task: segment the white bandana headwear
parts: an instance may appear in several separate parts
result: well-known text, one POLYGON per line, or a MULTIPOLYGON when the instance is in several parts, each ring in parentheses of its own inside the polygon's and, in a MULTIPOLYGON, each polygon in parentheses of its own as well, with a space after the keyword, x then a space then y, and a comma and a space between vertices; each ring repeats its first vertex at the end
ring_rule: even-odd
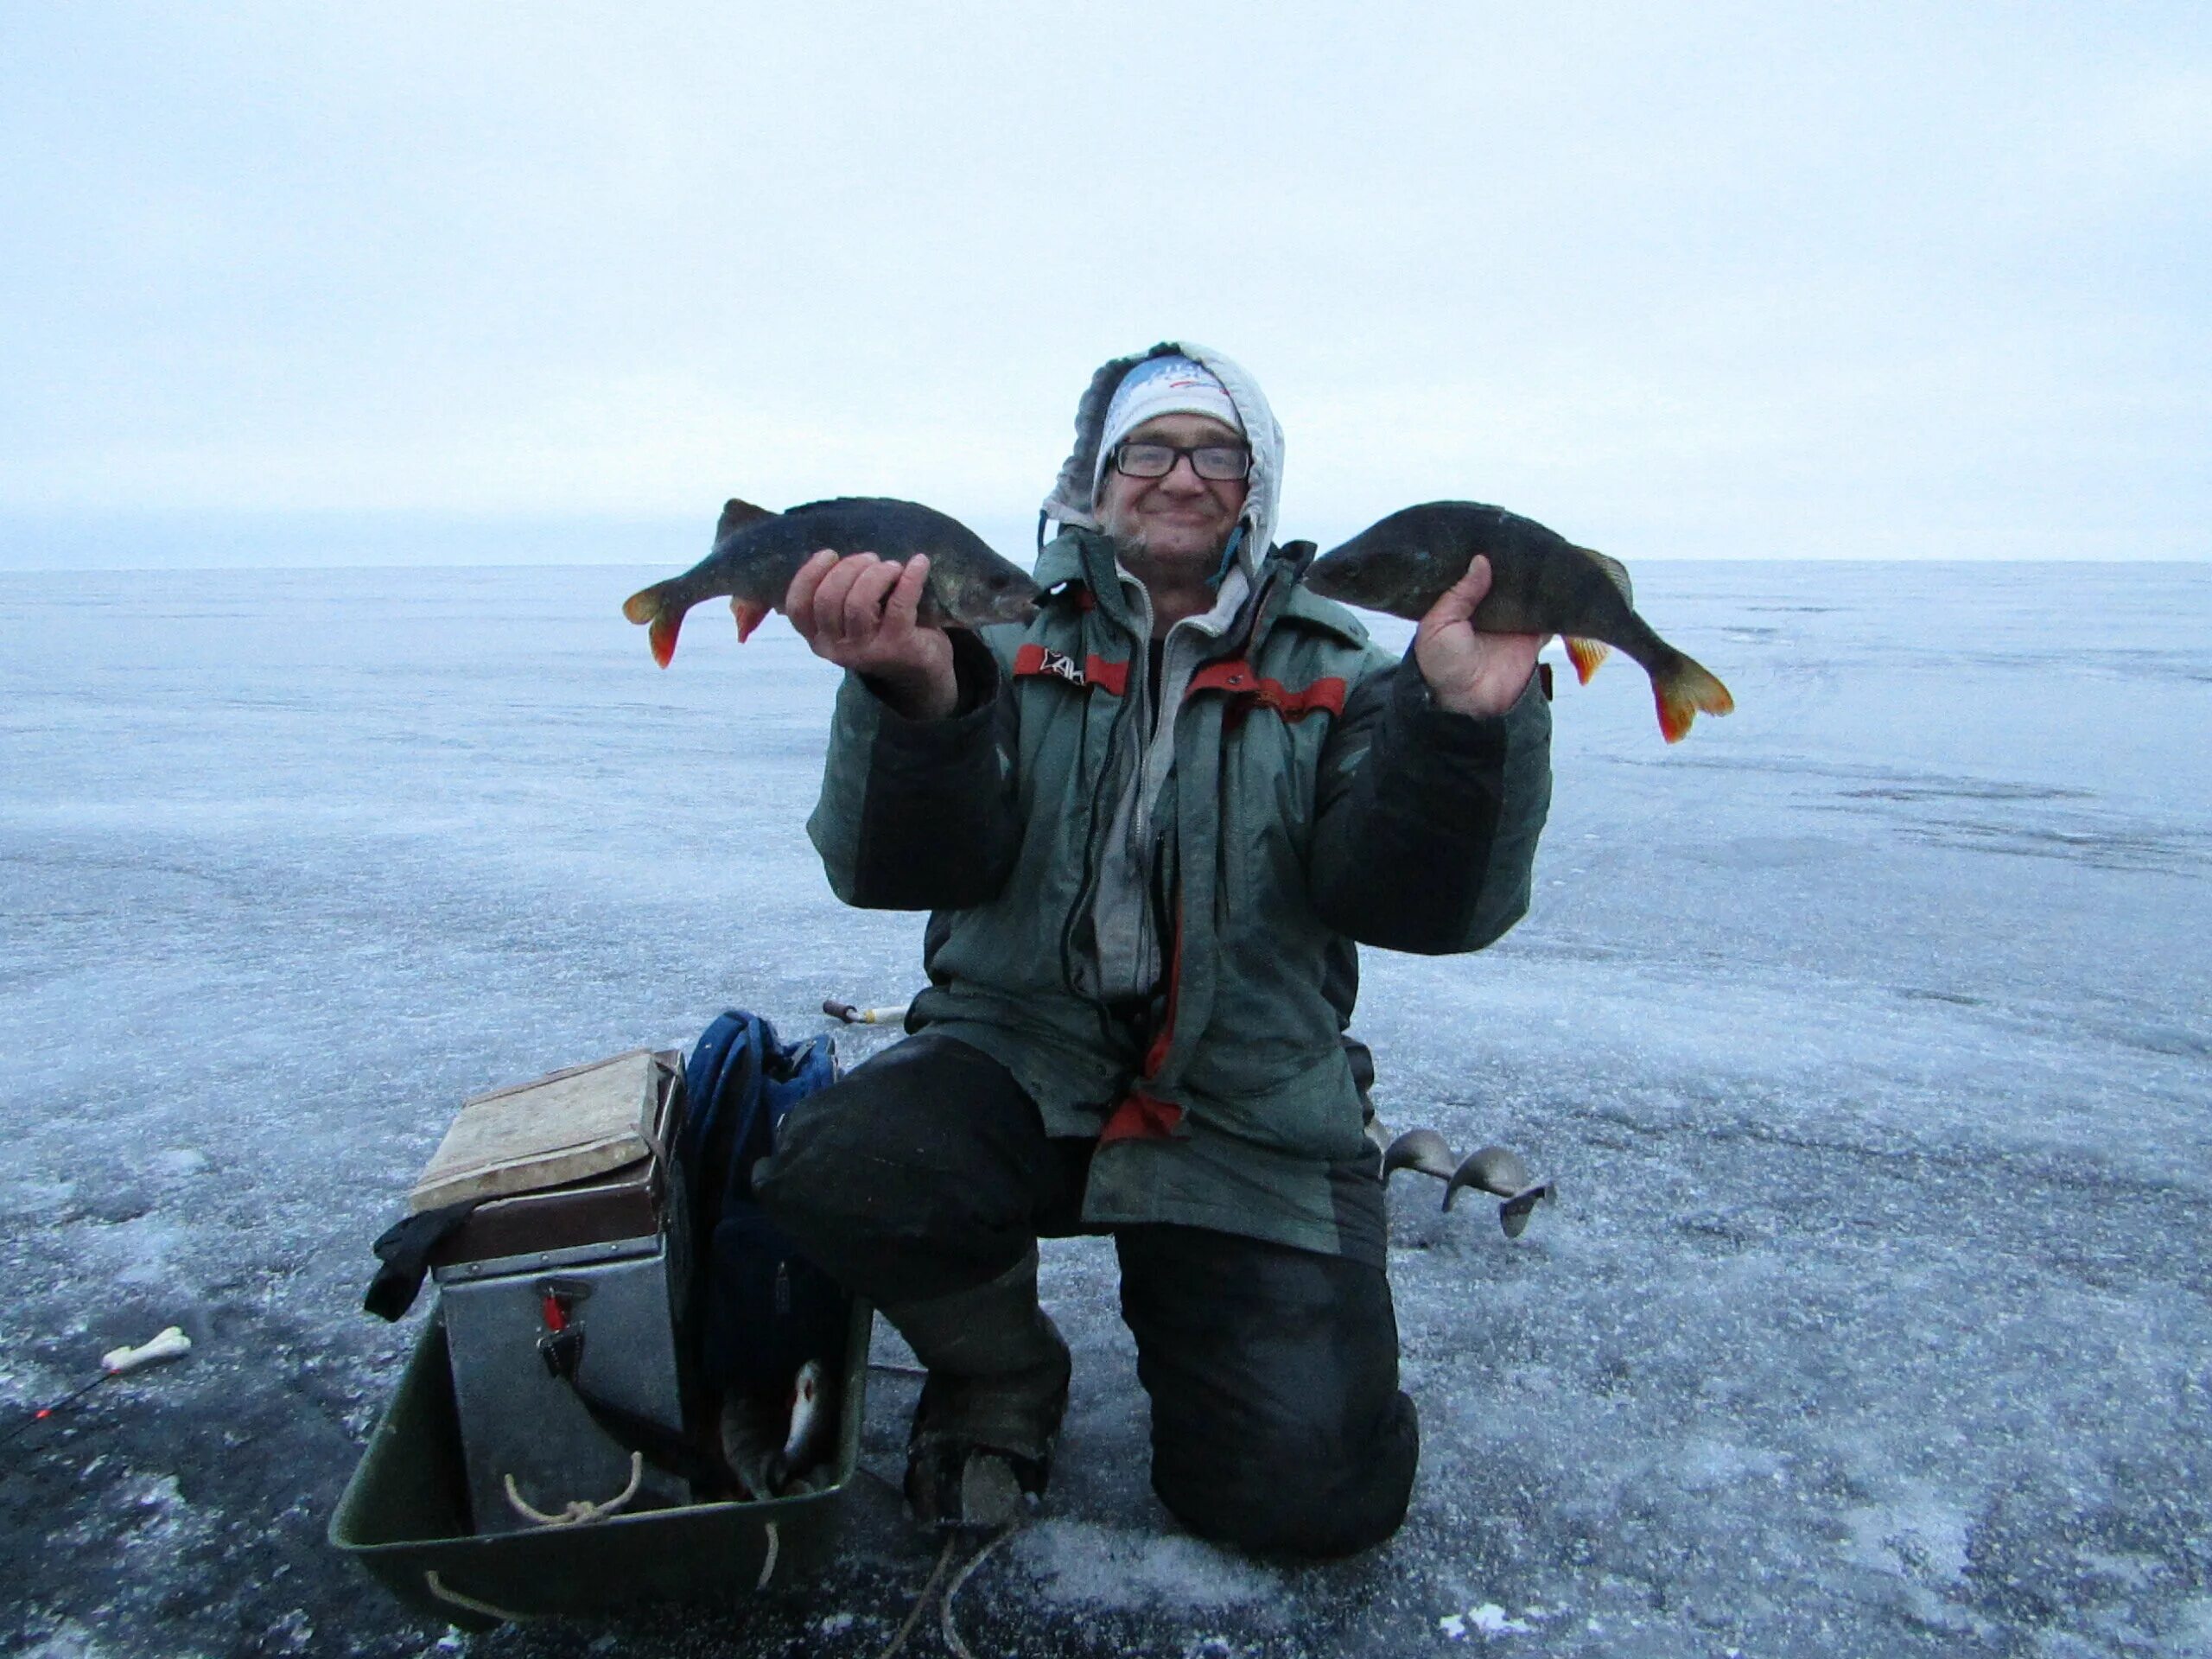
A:
POLYGON ((1242 434, 1244 429, 1234 402, 1220 379, 1201 364, 1179 354, 1165 354, 1147 359, 1132 368, 1122 381, 1109 405, 1093 477, 1093 499, 1113 451, 1133 429, 1154 418, 1169 414, 1192 414, 1212 417, 1242 434))

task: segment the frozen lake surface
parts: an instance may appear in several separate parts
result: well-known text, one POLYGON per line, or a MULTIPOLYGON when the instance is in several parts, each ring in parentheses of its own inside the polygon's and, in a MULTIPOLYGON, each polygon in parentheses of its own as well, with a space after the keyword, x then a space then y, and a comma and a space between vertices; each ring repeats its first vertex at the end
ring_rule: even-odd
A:
MULTIPOLYGON (((961 1592, 963 1626, 976 1654, 1849 1656, 2212 1654, 2212 565, 1709 565, 1639 567, 1645 614, 1732 685, 1740 711, 1666 748, 1632 664, 1558 693, 1555 801, 1529 919, 1489 953, 1435 962, 1368 952, 1359 1027, 1377 1052, 1385 1118, 1519 1147, 1565 1194, 1510 1243, 1484 1204, 1438 1213, 1436 1185, 1402 1175, 1393 1195, 1393 1278, 1425 1445, 1412 1516, 1394 1543, 1355 1562, 1300 1571, 1214 1551, 1177 1532, 1144 1481, 1145 1414, 1104 1243, 1047 1244, 1046 1296, 1077 1350, 1075 1395, 1050 1509, 961 1592)), ((453 1638, 411 1619, 325 1547, 322 1528, 415 1333, 358 1313, 369 1249, 464 1094, 645 1041, 682 1046, 732 1001, 810 1033, 823 995, 892 1002, 915 982, 921 921, 837 906, 804 838, 834 677, 775 622, 743 650, 702 611, 664 674, 616 610, 645 570, 0 575, 0 1423, 89 1376, 101 1351, 181 1322, 199 1344, 187 1362, 114 1383, 0 1450, 0 1648, 40 1656, 877 1654, 934 1557, 863 1497, 848 1563, 734 1618, 664 1611, 453 1638)), ((895 1478, 912 1383, 877 1378, 866 1461, 895 1478)))

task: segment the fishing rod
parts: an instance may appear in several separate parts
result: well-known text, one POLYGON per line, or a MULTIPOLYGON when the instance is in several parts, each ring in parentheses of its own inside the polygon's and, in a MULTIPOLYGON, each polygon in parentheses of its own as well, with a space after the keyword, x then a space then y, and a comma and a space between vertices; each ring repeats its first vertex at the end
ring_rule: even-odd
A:
POLYGON ((119 1347, 102 1356, 100 1373, 71 1392, 40 1408, 4 1431, 0 1431, 0 1446, 8 1443, 33 1426, 88 1394, 110 1379, 152 1364, 179 1357, 190 1351, 192 1343, 181 1328, 174 1325, 163 1330, 149 1342, 137 1347, 119 1347))

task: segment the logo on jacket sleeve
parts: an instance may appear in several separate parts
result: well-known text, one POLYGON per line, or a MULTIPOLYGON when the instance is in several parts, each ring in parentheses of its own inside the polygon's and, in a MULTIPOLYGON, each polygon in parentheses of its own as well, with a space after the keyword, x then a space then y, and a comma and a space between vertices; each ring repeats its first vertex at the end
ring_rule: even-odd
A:
POLYGON ((1036 671, 1058 677, 1072 684, 1084 686, 1087 682, 1084 669, 1072 657, 1047 649, 1044 651, 1036 671))

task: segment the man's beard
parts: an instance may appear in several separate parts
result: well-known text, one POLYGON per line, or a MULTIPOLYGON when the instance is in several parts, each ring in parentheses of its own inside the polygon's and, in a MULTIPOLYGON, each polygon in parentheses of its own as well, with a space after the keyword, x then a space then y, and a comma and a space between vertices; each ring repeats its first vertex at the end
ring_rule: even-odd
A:
MULTIPOLYGON (((1149 537, 1141 528, 1119 528, 1102 523, 1101 528, 1113 547, 1118 558, 1126 565, 1132 563, 1148 563, 1153 562, 1154 551, 1149 537)), ((1235 529, 1233 525, 1206 550, 1205 557, 1217 563, 1235 529)), ((1194 557, 1198 556, 1177 556, 1180 557, 1194 557)))
POLYGON ((1108 530, 1107 535, 1117 556, 1126 563, 1132 556, 1141 562, 1148 558, 1150 549, 1148 539, 1141 530, 1120 531, 1108 530))

